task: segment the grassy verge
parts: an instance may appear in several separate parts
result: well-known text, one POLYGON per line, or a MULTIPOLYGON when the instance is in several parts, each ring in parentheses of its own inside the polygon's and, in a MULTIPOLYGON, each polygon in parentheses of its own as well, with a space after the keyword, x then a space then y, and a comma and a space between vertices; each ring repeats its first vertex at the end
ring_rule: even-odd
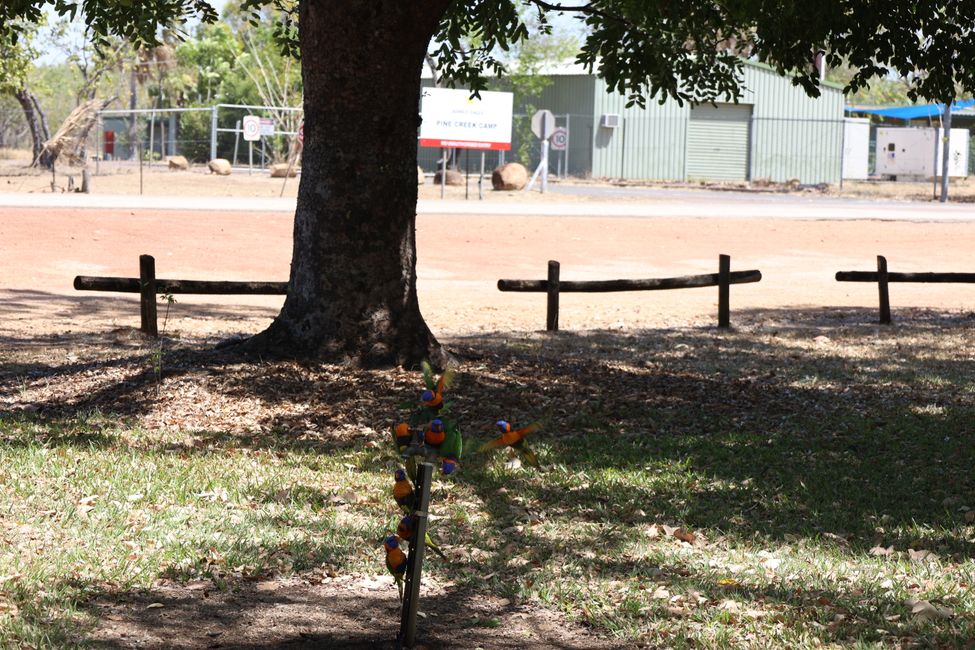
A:
MULTIPOLYGON (((462 356, 453 411, 473 442, 482 426, 501 416, 520 423, 544 414, 549 427, 533 442, 547 471, 508 467, 504 455, 469 457, 457 479, 434 488, 434 530, 452 558, 448 565, 431 558, 428 571, 443 582, 556 608, 621 640, 668 647, 963 646, 975 637, 975 513, 975 368, 969 319, 936 317, 891 329, 830 323, 829 330, 788 325, 728 333, 694 330, 507 340, 503 336, 454 341, 462 356)), ((387 450, 384 430, 418 378, 288 366, 195 368, 184 362, 180 376, 162 380, 183 390, 222 378, 211 390, 263 403, 269 412, 255 432, 143 427, 145 412, 175 398, 146 378, 136 412, 123 400, 116 411, 91 409, 84 400, 0 419, 0 483, 4 496, 0 561, 0 645, 58 646, 81 643, 95 621, 90 602, 152 587, 158 580, 205 580, 227 589, 239 581, 316 570, 383 573, 380 539, 398 518, 388 496, 395 460, 387 450), (323 414, 301 434, 281 422, 303 400, 302 412, 323 414), (259 376, 288 393, 240 395, 259 376), (331 424, 357 430, 346 438, 308 435, 331 424)), ((29 401, 35 384, 26 358, 4 377, 4 399, 29 401)), ((55 369, 44 381, 71 381, 55 369)))

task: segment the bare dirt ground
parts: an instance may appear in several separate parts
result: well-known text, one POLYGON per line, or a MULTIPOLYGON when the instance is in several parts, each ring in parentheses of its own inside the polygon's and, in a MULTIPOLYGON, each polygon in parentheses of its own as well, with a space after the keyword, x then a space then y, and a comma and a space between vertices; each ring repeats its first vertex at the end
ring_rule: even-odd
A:
MULTIPOLYGON (((450 345, 461 345, 482 333, 526 333, 544 328, 545 300, 541 295, 500 293, 495 286, 499 278, 543 278, 549 258, 561 261, 563 280, 659 277, 716 272, 718 253, 731 254, 733 269, 761 269, 762 283, 732 287, 732 323, 739 328, 757 327, 783 310, 850 313, 866 318, 876 306, 876 285, 836 283, 832 275, 839 270, 872 270, 877 253, 887 255, 892 271, 972 271, 975 223, 658 219, 467 216, 420 216, 417 227, 420 305, 433 330, 450 345)), ((140 253, 154 254, 160 278, 286 280, 288 273, 292 220, 289 214, 107 210, 3 209, 0 216, 0 358, 31 356, 65 364, 83 346, 112 346, 112 334, 138 326, 138 303, 132 296, 75 292, 71 285, 74 275, 135 276, 140 253)), ((212 592, 204 585, 159 584, 151 593, 93 603, 103 622, 92 639, 102 648, 225 647, 384 647, 395 630, 395 592, 377 576, 316 576, 248 583, 229 591, 212 592), (147 604, 165 602, 165 608, 147 608, 147 604)), ((614 643, 537 606, 498 599, 468 602, 464 595, 431 586, 427 602, 460 602, 483 618, 503 618, 501 629, 461 628, 450 607, 430 606, 442 619, 428 619, 424 647, 543 648, 616 647, 614 643)), ((560 324, 566 330, 711 327, 715 322, 717 290, 699 289, 690 291, 563 295, 560 324)), ((180 296, 165 320, 166 333, 204 346, 228 336, 259 331, 272 320, 281 298, 180 296)), ((223 178, 166 172, 149 175, 152 193, 277 196, 281 181, 242 176, 223 178)), ((972 292, 964 285, 894 285, 892 310, 911 307, 957 312, 973 310, 972 292)), ((40 177, 0 176, 0 191, 51 191, 40 177)), ((100 191, 132 192, 132 176, 96 177, 100 191)), ((426 185, 420 196, 439 197, 439 189, 426 185)), ((448 188, 456 198, 464 188, 448 188)))

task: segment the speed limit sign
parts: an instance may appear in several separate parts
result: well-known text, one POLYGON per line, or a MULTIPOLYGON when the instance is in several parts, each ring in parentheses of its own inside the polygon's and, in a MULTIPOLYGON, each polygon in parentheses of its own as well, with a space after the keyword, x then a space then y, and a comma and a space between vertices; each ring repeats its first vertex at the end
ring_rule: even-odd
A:
POLYGON ((565 150, 568 145, 568 130, 564 127, 556 127, 553 132, 550 139, 550 147, 554 150, 565 150))
POLYGON ((246 141, 256 141, 260 140, 261 134, 261 119, 257 116, 249 115, 243 117, 242 123, 243 139, 246 141))

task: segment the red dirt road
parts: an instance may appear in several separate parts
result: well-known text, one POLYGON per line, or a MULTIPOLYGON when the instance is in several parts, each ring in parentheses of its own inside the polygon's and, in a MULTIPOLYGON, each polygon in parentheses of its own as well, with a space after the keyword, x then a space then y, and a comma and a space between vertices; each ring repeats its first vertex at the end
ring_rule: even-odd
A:
MULTIPOLYGON (((498 278, 544 278, 549 258, 562 262, 562 279, 599 279, 660 277, 716 272, 718 253, 731 254, 733 270, 761 269, 762 283, 731 287, 732 324, 756 323, 781 308, 876 307, 876 285, 835 282, 837 270, 873 270, 877 253, 887 255, 891 271, 975 271, 975 222, 936 223, 746 219, 699 219, 578 217, 426 216, 418 217, 418 282, 422 310, 434 331, 448 336, 478 331, 533 330, 544 328, 545 299, 542 295, 501 293, 495 288, 498 278)), ((0 335, 18 338, 69 331, 93 331, 122 326, 138 326, 138 309, 135 296, 73 291, 74 275, 137 276, 139 253, 154 254, 160 278, 286 280, 291 258, 291 215, 218 212, 4 209, 0 216, 0 335)), ((717 289, 562 296, 562 329, 634 328, 712 324, 715 320, 717 289)), ((280 307, 281 297, 240 297, 178 296, 169 318, 168 331, 207 335, 257 331, 266 325, 280 307)), ((973 289, 962 285, 893 285, 891 297, 895 318, 899 307, 927 307, 955 311, 973 309, 973 289)))

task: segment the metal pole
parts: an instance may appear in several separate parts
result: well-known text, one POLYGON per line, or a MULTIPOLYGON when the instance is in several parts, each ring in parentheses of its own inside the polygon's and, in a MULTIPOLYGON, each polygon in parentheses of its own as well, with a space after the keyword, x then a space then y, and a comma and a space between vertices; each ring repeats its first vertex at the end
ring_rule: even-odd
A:
POLYGON ((944 108, 943 127, 943 139, 942 170, 940 202, 945 203, 948 199, 948 186, 950 155, 950 134, 952 117, 951 110, 951 103, 947 103, 944 108))
POLYGON ((143 150, 143 146, 140 138, 137 148, 139 159, 139 169, 140 191, 140 195, 143 195, 143 163, 144 157, 143 150))
POLYGON ((570 128, 571 114, 566 114, 566 144, 564 152, 564 172, 567 177, 569 174, 569 150, 571 143, 571 132, 570 128))
POLYGON ((414 648, 416 635, 416 624, 423 560, 425 552, 425 541, 428 522, 428 514, 433 468, 431 463, 424 462, 419 465, 417 476, 416 487, 420 497, 418 506, 412 514, 415 524, 414 531, 410 541, 406 572, 404 599, 402 606, 399 640, 404 648, 414 648))
POLYGON ((486 153, 482 149, 481 153, 480 164, 480 171, 478 183, 478 188, 479 200, 483 200, 483 181, 485 166, 485 159, 486 153))
POLYGON ((249 158, 249 168, 248 172, 249 176, 252 172, 253 164, 253 142, 248 140, 249 158))
POLYGON ((155 117, 155 112, 151 113, 149 147, 149 156, 148 165, 151 170, 154 154, 154 139, 155 117))
MULTIPOLYGON (((543 137, 541 151, 542 160, 541 163, 541 193, 545 193, 547 189, 549 158, 549 137, 543 137)), ((542 126, 542 132, 543 136, 547 136, 549 132, 548 117, 549 113, 543 113, 542 126)))
POLYGON ((235 127, 235 137, 233 159, 232 165, 236 166, 237 162, 239 141, 241 125, 241 121, 237 120, 235 127))
POLYGON ((441 150, 442 155, 441 162, 441 183, 440 198, 443 200, 445 197, 446 173, 447 165, 447 151, 444 147, 441 150))
POLYGON ((465 175, 466 173, 465 182, 465 200, 469 200, 469 184, 470 176, 469 159, 469 155, 470 149, 465 149, 465 175))
POLYGON ((212 160, 217 158, 217 136, 218 114, 219 106, 213 106, 211 110, 211 131, 210 154, 210 159, 212 160))

